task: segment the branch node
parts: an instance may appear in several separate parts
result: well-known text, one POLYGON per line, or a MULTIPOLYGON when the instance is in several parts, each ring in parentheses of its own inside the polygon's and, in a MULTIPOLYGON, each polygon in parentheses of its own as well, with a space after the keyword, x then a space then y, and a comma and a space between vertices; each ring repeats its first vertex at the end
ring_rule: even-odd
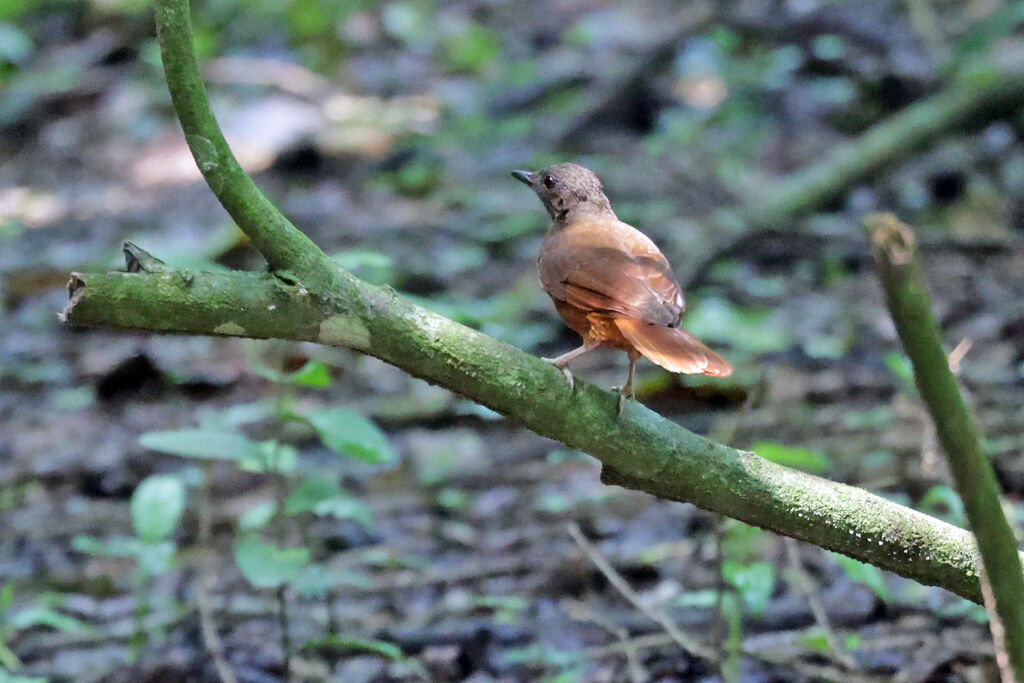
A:
POLYGON ((297 275, 290 270, 273 270, 271 274, 285 284, 293 287, 302 285, 297 275))
POLYGON ((870 236, 873 250, 877 258, 893 266, 898 267, 906 266, 913 260, 916 244, 916 239, 912 230, 891 213, 871 213, 863 219, 863 224, 870 236))
POLYGON ((130 273, 151 272, 164 272, 169 270, 165 263, 137 245, 127 240, 122 247, 126 265, 125 270, 130 273))
POLYGON ((57 313, 58 319, 63 323, 67 323, 72 310, 81 298, 85 291, 85 283, 80 273, 72 272, 70 279, 67 285, 69 295, 69 299, 63 310, 57 313))
POLYGON ((600 480, 602 484, 618 486, 631 489, 642 490, 637 484, 635 479, 628 476, 608 464, 603 464, 601 469, 600 480))

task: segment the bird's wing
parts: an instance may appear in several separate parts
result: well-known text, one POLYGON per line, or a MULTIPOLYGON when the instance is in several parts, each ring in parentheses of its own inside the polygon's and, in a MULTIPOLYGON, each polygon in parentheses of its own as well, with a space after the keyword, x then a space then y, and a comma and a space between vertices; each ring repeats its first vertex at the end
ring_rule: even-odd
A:
POLYGON ((634 228, 618 221, 609 221, 607 225, 569 226, 551 237, 551 242, 539 261, 541 280, 546 290, 557 299, 584 310, 608 312, 664 326, 675 325, 685 306, 682 292, 667 260, 652 241, 634 228))

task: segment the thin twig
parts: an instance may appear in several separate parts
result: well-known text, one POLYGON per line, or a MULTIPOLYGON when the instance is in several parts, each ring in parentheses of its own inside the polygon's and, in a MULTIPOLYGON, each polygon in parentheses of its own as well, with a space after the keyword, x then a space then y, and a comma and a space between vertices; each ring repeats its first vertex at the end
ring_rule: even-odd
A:
POLYGON ((1015 683, 1017 679, 1013 670, 1006 646, 1006 632, 997 610, 996 598, 984 567, 980 569, 980 578, 985 609, 988 615, 989 627, 994 647, 995 660, 1000 673, 1001 683, 1015 683))
MULTIPOLYGON (((714 534, 715 554, 712 562, 716 574, 715 589, 716 593, 715 608, 714 639, 715 647, 721 659, 720 672, 727 683, 732 683, 739 678, 740 657, 737 649, 739 640, 742 636, 742 620, 739 625, 738 633, 731 632, 736 627, 730 620, 725 612, 726 591, 731 589, 725 578, 723 569, 726 558, 724 550, 725 530, 725 517, 717 513, 714 517, 714 534)), ((729 445, 734 444, 743 422, 755 405, 759 404, 767 393, 768 387, 768 372, 763 370, 758 380, 749 390, 745 399, 739 410, 733 415, 717 422, 711 432, 716 440, 729 445)))
POLYGON ((196 586, 196 599, 204 647, 211 658, 218 675, 223 683, 238 683, 234 674, 224 655, 224 649, 215 624, 210 603, 210 591, 213 581, 213 567, 211 510, 212 504, 211 467, 209 462, 203 461, 203 479, 198 514, 198 525, 197 542, 202 554, 199 577, 196 586))
POLYGON ((622 646, 622 652, 625 657, 631 680, 635 683, 643 683, 650 678, 639 663, 638 648, 633 645, 633 641, 629 636, 628 630, 600 613, 585 606, 582 602, 570 600, 565 602, 564 606, 568 615, 576 621, 587 621, 595 624, 616 637, 622 646))
POLYGON ((806 598, 816 622, 823 632, 834 659, 846 670, 855 670, 856 662, 840 643, 836 635, 823 603, 812 579, 803 566, 797 542, 792 539, 784 538, 784 543, 794 582, 806 598))
POLYGON ((662 611, 646 604, 623 577, 611 565, 584 535, 576 522, 568 522, 567 527, 570 536, 608 580, 627 600, 648 617, 660 625, 676 644, 688 653, 713 661, 718 661, 717 652, 682 632, 671 618, 662 611))
POLYGON ((276 597, 278 609, 278 618, 281 632, 282 662, 282 680, 288 683, 292 680, 291 673, 291 638, 286 589, 286 585, 280 585, 276 591, 276 597))
MULTIPOLYGON (((284 449, 280 443, 275 441, 268 469, 272 474, 274 485, 275 508, 274 525, 279 545, 284 546, 288 542, 289 520, 285 510, 289 494, 289 481, 284 471, 282 462, 284 449)), ((291 682, 292 664, 291 639, 286 584, 281 584, 276 591, 276 598, 278 605, 278 616, 281 634, 283 680, 287 683, 291 682)), ((279 382, 276 387, 276 409, 278 415, 284 414, 288 398, 288 386, 279 382)), ((282 355, 281 364, 283 370, 284 360, 282 355)))
MULTIPOLYGON (((797 659, 797 655, 806 649, 799 645, 805 634, 803 630, 795 632, 786 632, 769 636, 757 636, 746 640, 741 648, 744 655, 770 665, 792 670, 811 680, 847 683, 888 681, 890 677, 879 677, 842 671, 830 666, 817 665, 797 659)), ((676 644, 672 637, 666 633, 655 633, 634 637, 625 642, 617 642, 587 650, 585 654, 588 658, 597 660, 609 656, 623 654, 626 649, 640 650, 672 646, 676 644)))

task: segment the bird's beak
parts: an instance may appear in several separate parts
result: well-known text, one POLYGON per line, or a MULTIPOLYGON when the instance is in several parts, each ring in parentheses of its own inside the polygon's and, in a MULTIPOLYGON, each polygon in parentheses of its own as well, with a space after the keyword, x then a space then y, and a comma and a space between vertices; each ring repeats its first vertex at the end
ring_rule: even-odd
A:
POLYGON ((534 174, 531 172, 523 170, 515 170, 511 172, 511 176, 527 185, 532 185, 532 179, 534 174))

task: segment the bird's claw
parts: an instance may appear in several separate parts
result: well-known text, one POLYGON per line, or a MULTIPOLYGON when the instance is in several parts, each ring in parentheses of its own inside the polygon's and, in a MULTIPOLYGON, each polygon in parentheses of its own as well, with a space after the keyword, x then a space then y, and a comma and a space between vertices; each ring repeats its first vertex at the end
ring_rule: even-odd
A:
POLYGON ((618 401, 618 414, 621 415, 629 398, 635 398, 632 388, 633 387, 613 386, 610 390, 619 394, 618 401))
POLYGON ((546 358, 541 359, 551 364, 561 370, 562 374, 566 377, 571 393, 574 389, 574 377, 572 372, 567 365, 560 363, 556 359, 546 358))

